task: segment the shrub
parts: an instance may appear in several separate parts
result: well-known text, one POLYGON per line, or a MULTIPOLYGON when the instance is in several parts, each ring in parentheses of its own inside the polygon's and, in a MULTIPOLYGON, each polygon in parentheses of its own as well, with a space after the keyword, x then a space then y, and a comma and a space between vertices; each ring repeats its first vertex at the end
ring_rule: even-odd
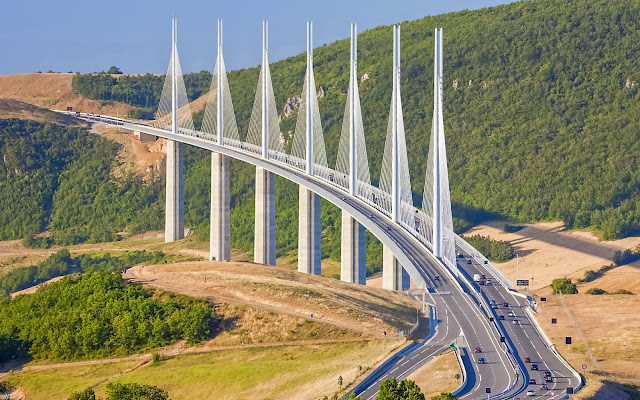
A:
POLYGON ((633 295, 634 293, 625 289, 619 289, 613 292, 610 292, 610 294, 616 294, 629 295, 633 295))
POLYGON ((563 294, 577 294, 578 292, 576 284, 572 283, 571 279, 567 278, 562 278, 558 279, 553 279, 551 286, 554 294, 562 293, 563 294))
POLYGON ((517 225, 505 224, 503 230, 504 232, 509 233, 513 233, 518 231, 524 228, 524 226, 522 225, 517 225))
POLYGON ((606 294, 608 293, 604 290, 600 288, 590 288, 586 293, 586 294, 595 295, 599 295, 606 294))

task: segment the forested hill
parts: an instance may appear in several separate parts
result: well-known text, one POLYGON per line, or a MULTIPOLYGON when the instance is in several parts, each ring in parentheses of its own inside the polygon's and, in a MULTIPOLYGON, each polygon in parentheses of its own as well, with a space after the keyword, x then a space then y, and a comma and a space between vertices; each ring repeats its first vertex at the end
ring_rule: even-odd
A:
MULTIPOLYGON (((598 228, 609 238, 624 236, 637 230, 640 223, 640 174, 638 170, 640 119, 640 2, 624 0, 541 0, 519 2, 491 8, 453 13, 402 23, 402 100, 413 189, 417 202, 422 191, 426 166, 432 109, 433 31, 436 26, 444 29, 445 124, 454 215, 469 217, 469 209, 525 221, 561 219, 569 226, 598 228)), ((359 35, 359 69, 362 104, 370 166, 374 180, 379 174, 383 149, 391 92, 392 29, 380 26, 359 35)), ((346 39, 316 49, 314 53, 316 81, 326 92, 320 103, 329 161, 335 160, 348 82, 349 43, 346 39)), ((301 54, 275 63, 271 67, 278 108, 301 91, 305 68, 305 55, 301 54)), ((246 132, 258 76, 258 68, 229 72, 230 86, 241 132, 246 132)), ((284 135, 292 134, 295 125, 295 114, 281 122, 284 135)), ((209 89, 202 83, 189 92, 197 95, 209 89)), ((193 82, 206 82, 200 72, 194 76, 193 82)), ((207 169, 204 159, 200 168, 207 169)), ((206 181, 203 169, 202 184, 206 181)))

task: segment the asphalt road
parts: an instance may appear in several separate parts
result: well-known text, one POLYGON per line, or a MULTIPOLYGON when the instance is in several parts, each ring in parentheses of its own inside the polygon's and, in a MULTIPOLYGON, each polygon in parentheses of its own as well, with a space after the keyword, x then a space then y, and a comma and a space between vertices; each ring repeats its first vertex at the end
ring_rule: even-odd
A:
MULTIPOLYGON (((518 381, 515 370, 500 341, 499 327, 503 327, 517 354, 525 354, 538 364, 541 371, 532 373, 538 383, 544 369, 550 369, 556 377, 552 387, 559 397, 561 388, 578 382, 549 348, 523 312, 524 303, 497 284, 484 289, 487 296, 519 305, 510 309, 516 313, 517 324, 507 323, 496 327, 479 307, 481 296, 474 287, 468 287, 463 280, 457 281, 449 273, 413 235, 367 204, 346 194, 343 190, 315 177, 308 176, 290 166, 233 148, 221 147, 205 139, 184 135, 177 135, 143 125, 124 123, 123 128, 137 130, 225 154, 264 168, 306 187, 348 212, 391 249, 401 263, 406 266, 413 280, 419 284, 425 284, 430 290, 429 296, 437 308, 438 327, 436 333, 429 342, 417 348, 396 363, 381 379, 392 376, 405 377, 456 340, 466 358, 464 363, 473 368, 468 374, 466 387, 459 395, 466 399, 487 398, 486 388, 491 388, 492 398, 515 398, 524 388, 521 377, 518 381), (484 364, 477 363, 480 356, 488 361, 484 364), (473 353, 474 348, 480 348, 482 353, 473 353), (440 280, 436 281, 434 276, 439 276, 440 280)), ((364 399, 374 398, 379 384, 379 379, 361 393, 364 399)), ((461 264, 470 275, 482 266, 472 260, 472 264, 461 264)), ((114 123, 107 120, 101 122, 114 123)))
POLYGON ((556 399, 567 393, 565 388, 570 387, 576 388, 580 384, 580 380, 575 376, 573 371, 567 367, 551 349, 543 337, 543 333, 539 332, 526 310, 529 306, 524 298, 517 295, 496 282, 486 267, 480 262, 467 256, 462 264, 472 277, 475 273, 485 274, 486 278, 492 280, 492 285, 476 285, 475 289, 483 292, 489 300, 495 300, 499 307, 494 310, 497 317, 496 322, 502 325, 513 342, 519 357, 523 360, 528 357, 531 361, 527 364, 529 377, 535 379, 536 384, 529 384, 524 394, 529 390, 535 390, 535 395, 530 398, 556 399), (545 382, 544 370, 552 371, 553 382, 547 383, 548 389, 541 388, 541 384, 545 382), (530 369, 533 364, 539 367, 537 371, 530 369), (502 306, 506 301, 510 305, 507 307, 502 306), (500 316, 504 316, 504 320, 500 320, 500 316), (509 316, 510 312, 514 316, 509 316), (470 260, 471 264, 466 263, 470 260))

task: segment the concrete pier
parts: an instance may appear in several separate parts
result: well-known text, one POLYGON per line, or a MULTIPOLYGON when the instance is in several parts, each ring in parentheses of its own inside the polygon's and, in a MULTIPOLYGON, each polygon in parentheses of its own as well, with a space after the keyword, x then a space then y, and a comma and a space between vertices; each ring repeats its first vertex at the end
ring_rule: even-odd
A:
POLYGON ((183 173, 183 147, 182 143, 171 140, 167 140, 166 173, 166 192, 165 215, 165 242, 172 242, 184 238, 184 196, 183 173))
POLYGON ((298 271, 309 274, 320 275, 321 271, 321 234, 320 211, 320 199, 318 195, 301 185, 299 187, 299 234, 298 257, 298 271))
POLYGON ((346 282, 357 283, 362 285, 366 285, 366 252, 365 231, 364 227, 347 212, 343 210, 342 215, 341 240, 341 280, 346 282))
POLYGON ((275 209, 275 178, 274 174, 260 167, 256 167, 256 176, 255 217, 254 263, 270 265, 275 265, 276 261, 275 209))
POLYGON ((210 227, 210 252, 209 259, 219 261, 230 261, 230 193, 229 170, 229 160, 227 156, 216 152, 212 152, 211 165, 211 204, 210 227))
POLYGON ((410 278, 408 274, 401 265, 387 246, 383 246, 383 283, 382 285, 384 289, 393 290, 408 290, 410 286, 410 278))

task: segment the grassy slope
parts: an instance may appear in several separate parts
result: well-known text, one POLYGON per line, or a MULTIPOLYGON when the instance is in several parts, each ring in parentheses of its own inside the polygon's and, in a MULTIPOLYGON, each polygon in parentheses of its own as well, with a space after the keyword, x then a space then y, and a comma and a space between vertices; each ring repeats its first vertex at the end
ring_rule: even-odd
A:
POLYGON ((281 398, 302 399, 317 398, 337 392, 337 376, 342 375, 346 385, 363 374, 396 347, 390 341, 374 340, 343 343, 335 343, 295 346, 283 346, 248 348, 173 356, 165 358, 158 364, 147 365, 123 376, 109 379, 120 373, 141 363, 129 361, 101 366, 77 367, 64 367, 48 371, 22 372, 12 378, 12 382, 25 390, 30 400, 47 399, 64 400, 72 392, 90 385, 99 384, 96 389, 97 393, 104 395, 106 381, 117 382, 135 382, 156 385, 168 390, 172 400, 187 399, 244 399, 249 398, 264 399, 281 398), (362 371, 357 370, 358 365, 364 366, 362 371))

